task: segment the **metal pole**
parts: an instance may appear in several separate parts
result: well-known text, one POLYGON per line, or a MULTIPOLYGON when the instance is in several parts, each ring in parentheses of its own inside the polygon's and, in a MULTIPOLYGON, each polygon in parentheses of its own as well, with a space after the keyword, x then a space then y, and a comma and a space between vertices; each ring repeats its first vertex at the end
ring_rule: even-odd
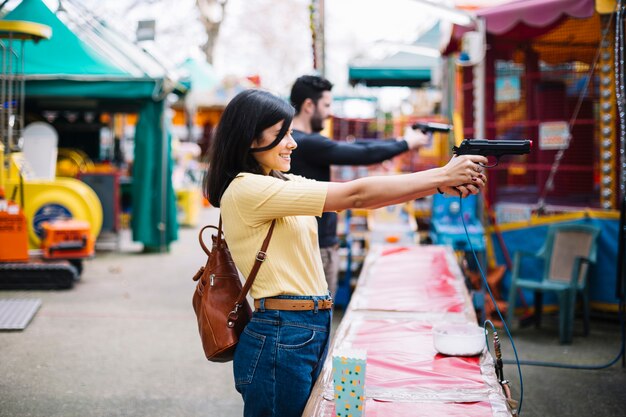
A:
MULTIPOLYGON (((626 249, 626 196, 622 198, 621 203, 620 219, 618 233, 617 271, 616 282, 616 296, 619 300, 619 311, 623 321, 625 311, 626 277, 625 265, 626 249)), ((624 331, 622 331, 622 350, 626 344, 626 335, 624 331)), ((622 353, 622 368, 626 367, 626 358, 623 350, 622 353)), ((625 323, 621 322, 621 326, 623 327, 625 323)))
POLYGON ((321 76, 325 76, 325 51, 324 28, 324 0, 312 0, 309 7, 310 13, 310 24, 312 39, 313 67, 321 76))
POLYGON ((14 121, 12 112, 13 88, 13 76, 12 72, 13 70, 12 66, 13 54, 13 46, 12 42, 14 34, 10 33, 8 39, 8 47, 9 55, 8 53, 7 80, 8 87, 6 101, 7 102, 2 105, 6 105, 7 117, 7 147, 10 151, 12 147, 13 143, 13 127, 14 121))
POLYGON ((168 138, 165 120, 166 100, 162 100, 161 123, 162 134, 161 149, 161 194, 162 192, 161 199, 160 220, 158 228, 160 233, 160 252, 167 252, 167 218, 168 206, 167 207, 168 197, 168 138))
MULTIPOLYGON (((474 137, 480 139, 485 139, 485 85, 486 61, 484 52, 483 55, 473 68, 474 106, 474 137)), ((484 45, 486 41, 485 23, 483 18, 476 18, 477 31, 481 34, 481 37, 483 44, 483 51, 485 51, 486 45, 484 45)))
POLYGON ((319 0, 319 22, 318 20, 319 28, 318 26, 319 58, 320 62, 319 69, 321 76, 325 77, 326 73, 325 60, 325 13, 324 0, 319 0))
POLYGON ((19 67, 18 72, 19 76, 18 80, 20 89, 19 94, 20 107, 19 116, 19 130, 18 139, 23 136, 24 129, 25 111, 25 42, 22 40, 21 44, 19 62, 19 67))
POLYGON ((6 111, 5 107, 6 103, 7 79, 7 66, 6 62, 8 54, 7 51, 7 46, 4 42, 0 40, 0 44, 2 47, 2 74, 0 97, 1 102, 0 111, 0 139, 4 146, 4 163, 8 173, 9 161, 8 163, 9 154, 9 150, 6 133, 6 129, 7 125, 6 120, 6 111))

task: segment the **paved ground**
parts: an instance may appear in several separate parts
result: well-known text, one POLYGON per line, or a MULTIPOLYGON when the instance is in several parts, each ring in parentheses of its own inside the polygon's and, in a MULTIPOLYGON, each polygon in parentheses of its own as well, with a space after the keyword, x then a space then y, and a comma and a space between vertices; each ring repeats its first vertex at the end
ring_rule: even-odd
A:
MULTIPOLYGON (((95 259, 86 263, 82 281, 69 291, 43 292, 3 292, 0 297, 40 297, 43 301, 42 307, 25 332, 0 333, 0 416, 82 417, 95 416, 241 416, 242 403, 232 384, 230 364, 209 364, 203 356, 191 305, 194 286, 191 278, 204 261, 195 230, 181 229, 178 243, 173 244, 169 254, 138 254, 139 248, 126 240, 122 242, 122 253, 99 253, 95 259)), ((207 220, 214 218, 215 211, 210 210, 203 214, 207 220)))
MULTIPOLYGON (((613 366, 604 369, 588 370, 548 367, 521 366, 524 393, 521 414, 525 417, 553 417, 613 416, 622 415, 626 409, 626 373, 620 358, 613 366)), ((621 351, 621 338, 619 322, 615 318, 599 317, 592 320, 590 335, 583 338, 582 320, 577 320, 573 343, 569 345, 560 345, 558 341, 558 319, 556 315, 545 317, 540 330, 531 326, 513 331, 513 338, 521 361, 549 362, 579 366, 600 366, 612 362, 621 351)), ((516 365, 507 364, 504 371, 506 378, 512 381, 514 398, 520 398, 520 384, 516 365)), ((503 343, 503 356, 507 359, 514 359, 514 353, 508 340, 503 343)), ((507 339, 504 332, 499 332, 500 339, 507 339)))
MULTIPOLYGON (((140 416, 162 417, 241 416, 242 402, 233 387, 230 364, 209 364, 203 357, 190 301, 193 290, 192 276, 203 261, 195 229, 181 229, 179 239, 168 254, 139 254, 139 247, 129 242, 127 234, 123 236, 121 252, 99 253, 95 259, 86 263, 82 281, 69 291, 31 292, 0 292, 0 298, 41 298, 44 304, 27 329, 21 332, 0 332, 0 417, 140 416)), ((523 416, 529 417, 622 415, 626 405, 626 373, 619 362, 608 370, 584 371, 523 366, 524 385, 523 416)), ((554 320, 546 316, 544 329, 526 328, 514 333, 518 351, 522 359, 596 364, 608 362, 617 355, 620 345, 619 325, 616 321, 594 320, 589 338, 580 337, 581 329, 577 327, 573 346, 559 346, 554 320)), ((514 393, 518 396, 520 387, 515 367, 507 364, 504 375, 513 381, 514 393)), ((203 220, 211 221, 217 217, 215 209, 203 212, 203 220)), ((504 343, 504 357, 513 357, 509 345, 504 343)))

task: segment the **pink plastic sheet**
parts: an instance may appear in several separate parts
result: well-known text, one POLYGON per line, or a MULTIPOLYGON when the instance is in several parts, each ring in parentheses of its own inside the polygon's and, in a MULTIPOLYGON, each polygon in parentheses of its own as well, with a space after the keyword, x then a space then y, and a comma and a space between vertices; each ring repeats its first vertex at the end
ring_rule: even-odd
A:
POLYGON ((457 357, 441 355, 434 350, 432 325, 439 322, 475 322, 476 318, 458 265, 451 249, 438 246, 380 246, 370 250, 356 290, 341 323, 336 331, 331 349, 319 379, 316 383, 303 415, 314 417, 334 417, 334 390, 332 378, 332 353, 335 348, 365 349, 367 353, 365 417, 440 417, 510 417, 511 415, 495 375, 492 357, 485 351, 477 357, 457 357))
POLYGON ((358 304, 357 309, 390 311, 421 312, 461 312, 465 304, 464 290, 449 268, 444 248, 428 249, 424 247, 399 247, 383 251, 381 256, 368 274, 363 285, 365 293, 377 296, 365 296, 358 304))
POLYGON ((367 401, 366 406, 367 407, 365 417, 479 417, 492 416, 492 412, 491 405, 487 402, 463 403, 408 403, 367 401))
POLYGON ((451 357, 438 354, 433 346, 432 325, 413 322, 394 322, 390 320, 363 321, 358 327, 352 347, 367 350, 367 363, 366 386, 372 389, 390 388, 415 389, 426 386, 433 390, 453 387, 457 389, 476 389, 485 388, 478 357, 451 357))
MULTIPOLYGON (((393 402, 386 402, 368 399, 366 400, 364 417, 493 417, 492 405, 488 402, 452 403, 419 402, 421 403, 393 402)), ((320 417, 335 417, 335 408, 333 402, 327 402, 321 411, 320 417)))

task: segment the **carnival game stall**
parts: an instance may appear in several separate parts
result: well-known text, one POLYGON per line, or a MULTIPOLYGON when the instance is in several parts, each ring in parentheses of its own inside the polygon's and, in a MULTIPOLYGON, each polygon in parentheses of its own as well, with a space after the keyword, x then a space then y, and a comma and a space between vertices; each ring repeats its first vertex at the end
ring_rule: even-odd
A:
MULTIPOLYGON (((454 82, 447 88, 454 91, 453 118, 457 137, 474 138, 481 133, 480 112, 475 111, 477 104, 484 108, 483 133, 486 139, 533 140, 531 154, 509 157, 487 171, 489 182, 486 192, 485 209, 494 216, 486 228, 490 257, 494 264, 508 266, 502 283, 505 293, 510 284, 513 253, 518 250, 535 251, 546 238, 548 226, 567 222, 591 224, 600 230, 598 241, 600 257, 590 271, 590 295, 594 309, 617 311, 617 297, 615 293, 615 267, 618 261, 616 232, 619 215, 620 197, 624 192, 624 143, 619 138, 624 125, 619 116, 619 101, 615 98, 621 77, 615 54, 624 42, 617 23, 616 1, 567 0, 528 1, 524 0, 476 10, 476 19, 486 26, 484 56, 479 58, 484 65, 484 78, 478 66, 468 64, 465 43, 468 30, 455 25, 444 54, 457 64, 448 78, 454 82)), ((525 290, 520 297, 532 308, 534 293, 525 290)), ((539 266, 528 274, 539 279, 539 266)), ((556 299, 548 297, 547 304, 554 304, 556 299)))
MULTIPOLYGON (((133 240, 143 243, 145 248, 164 251, 177 236, 175 201, 171 183, 170 136, 162 116, 166 108, 166 95, 179 90, 173 74, 154 56, 126 39, 78 2, 64 2, 64 8, 54 13, 40 0, 24 0, 5 16, 4 20, 28 20, 52 27, 52 36, 49 42, 26 45, 24 49, 25 109, 27 124, 35 121, 51 125, 58 132, 59 148, 74 148, 74 153, 66 153, 60 167, 69 166, 73 174, 93 161, 114 160, 117 135, 126 134, 125 127, 131 128, 134 133, 129 139, 133 146, 128 150, 132 155, 132 172, 127 181, 132 199, 133 218, 131 222, 133 240), (123 114, 133 115, 124 123, 120 122, 123 114)), ((115 170, 103 169, 88 173, 82 172, 84 181, 94 186, 101 198, 111 202, 112 212, 107 212, 107 226, 114 230, 118 225, 113 190, 118 185, 117 174, 109 175, 115 170)))
POLYGON ((453 344, 454 352, 440 353, 441 345, 435 345, 437 329, 447 325, 476 326, 476 316, 455 256, 451 249, 443 246, 426 246, 381 244, 373 246, 369 252, 355 292, 335 336, 322 372, 315 386, 303 415, 321 417, 349 415, 351 406, 356 409, 355 415, 395 417, 464 415, 462 416, 511 416, 511 410, 504 391, 499 382, 491 353, 484 347, 484 332, 479 332, 478 348, 467 339, 453 344), (345 352, 365 352, 366 358, 357 370, 362 376, 355 386, 343 387, 341 376, 333 375, 333 365, 336 369, 345 352), (342 400, 342 392, 356 392, 357 385, 364 385, 364 399, 356 405, 351 405, 342 400))
MULTIPOLYGON (((101 210, 99 200, 90 188, 75 180, 54 181, 54 162, 57 138, 54 131, 44 124, 32 124, 25 128, 24 119, 24 64, 18 52, 23 56, 25 44, 49 40, 52 32, 49 26, 27 21, 4 21, 0 22, 0 46, 2 50, 1 71, 0 75, 3 105, 0 112, 0 289, 63 289, 70 288, 79 277, 82 270, 82 260, 93 256, 93 243, 101 224, 101 210), (56 197, 63 196, 64 202, 72 208, 75 217, 70 221, 64 216, 58 216, 57 205, 41 205, 56 197), (19 145, 23 139, 25 146, 19 145)), ((36 299, 23 302, 8 300, 8 320, 2 320, 2 328, 16 329, 23 328, 41 302, 36 299), (20 310, 28 313, 26 322, 21 320, 20 310)))
MULTIPOLYGON (((477 10, 475 15, 486 24, 484 132, 487 139, 530 139, 536 142, 530 154, 507 160, 490 170, 488 198, 492 205, 501 201, 535 204, 539 202, 564 206, 616 209, 620 170, 616 112, 614 62, 615 29, 613 15, 597 13, 595 0, 550 0, 545 2, 523 1, 477 10)), ((459 117, 454 129, 468 139, 477 135, 475 106, 477 78, 474 67, 457 67, 455 112, 459 117)), ((456 26, 445 53, 458 61, 455 51, 460 51, 465 29, 456 26)))

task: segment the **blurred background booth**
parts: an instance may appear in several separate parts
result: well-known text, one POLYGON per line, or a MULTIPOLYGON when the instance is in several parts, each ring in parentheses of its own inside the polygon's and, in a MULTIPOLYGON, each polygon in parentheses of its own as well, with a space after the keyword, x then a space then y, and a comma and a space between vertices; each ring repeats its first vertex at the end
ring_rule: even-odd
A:
POLYGON ((151 250, 165 251, 177 235, 175 199, 171 181, 171 137, 165 116, 169 94, 183 94, 185 89, 177 82, 177 78, 163 59, 157 58, 156 54, 129 41, 77 3, 66 3, 54 13, 40 0, 25 0, 5 16, 3 20, 28 20, 52 27, 53 37, 47 42, 26 44, 24 49, 25 107, 25 124, 45 122, 58 134, 60 174, 79 177, 93 188, 104 202, 105 228, 114 233, 118 231, 121 188, 126 185, 128 200, 132 200, 132 238, 151 250), (104 180, 106 185, 96 185, 104 180))
MULTIPOLYGON (((565 223, 590 224, 601 230, 598 246, 599 259, 590 273, 591 306, 598 310, 617 311, 616 285, 618 208, 624 185, 624 167, 620 162, 619 115, 615 89, 617 75, 615 70, 616 26, 611 14, 616 5, 614 1, 594 0, 523 0, 475 10, 476 21, 484 23, 483 56, 471 57, 470 29, 454 25, 443 52, 447 59, 443 97, 450 97, 443 110, 454 121, 456 138, 517 139, 532 139, 534 144, 529 155, 510 157, 487 171, 489 182, 485 195, 485 209, 491 224, 487 228, 487 249, 492 264, 509 265, 502 286, 506 292, 510 285, 511 254, 518 250, 536 251, 545 239, 550 225, 565 223), (484 113, 476 112, 477 104, 484 108, 484 113), (478 64, 484 67, 483 75, 478 64)), ((520 305, 526 308, 533 303, 533 294, 528 292, 521 295, 520 305)), ((540 267, 527 263, 531 276, 541 277, 540 267)), ((544 303, 556 305, 556 298, 545 297, 544 303)))

